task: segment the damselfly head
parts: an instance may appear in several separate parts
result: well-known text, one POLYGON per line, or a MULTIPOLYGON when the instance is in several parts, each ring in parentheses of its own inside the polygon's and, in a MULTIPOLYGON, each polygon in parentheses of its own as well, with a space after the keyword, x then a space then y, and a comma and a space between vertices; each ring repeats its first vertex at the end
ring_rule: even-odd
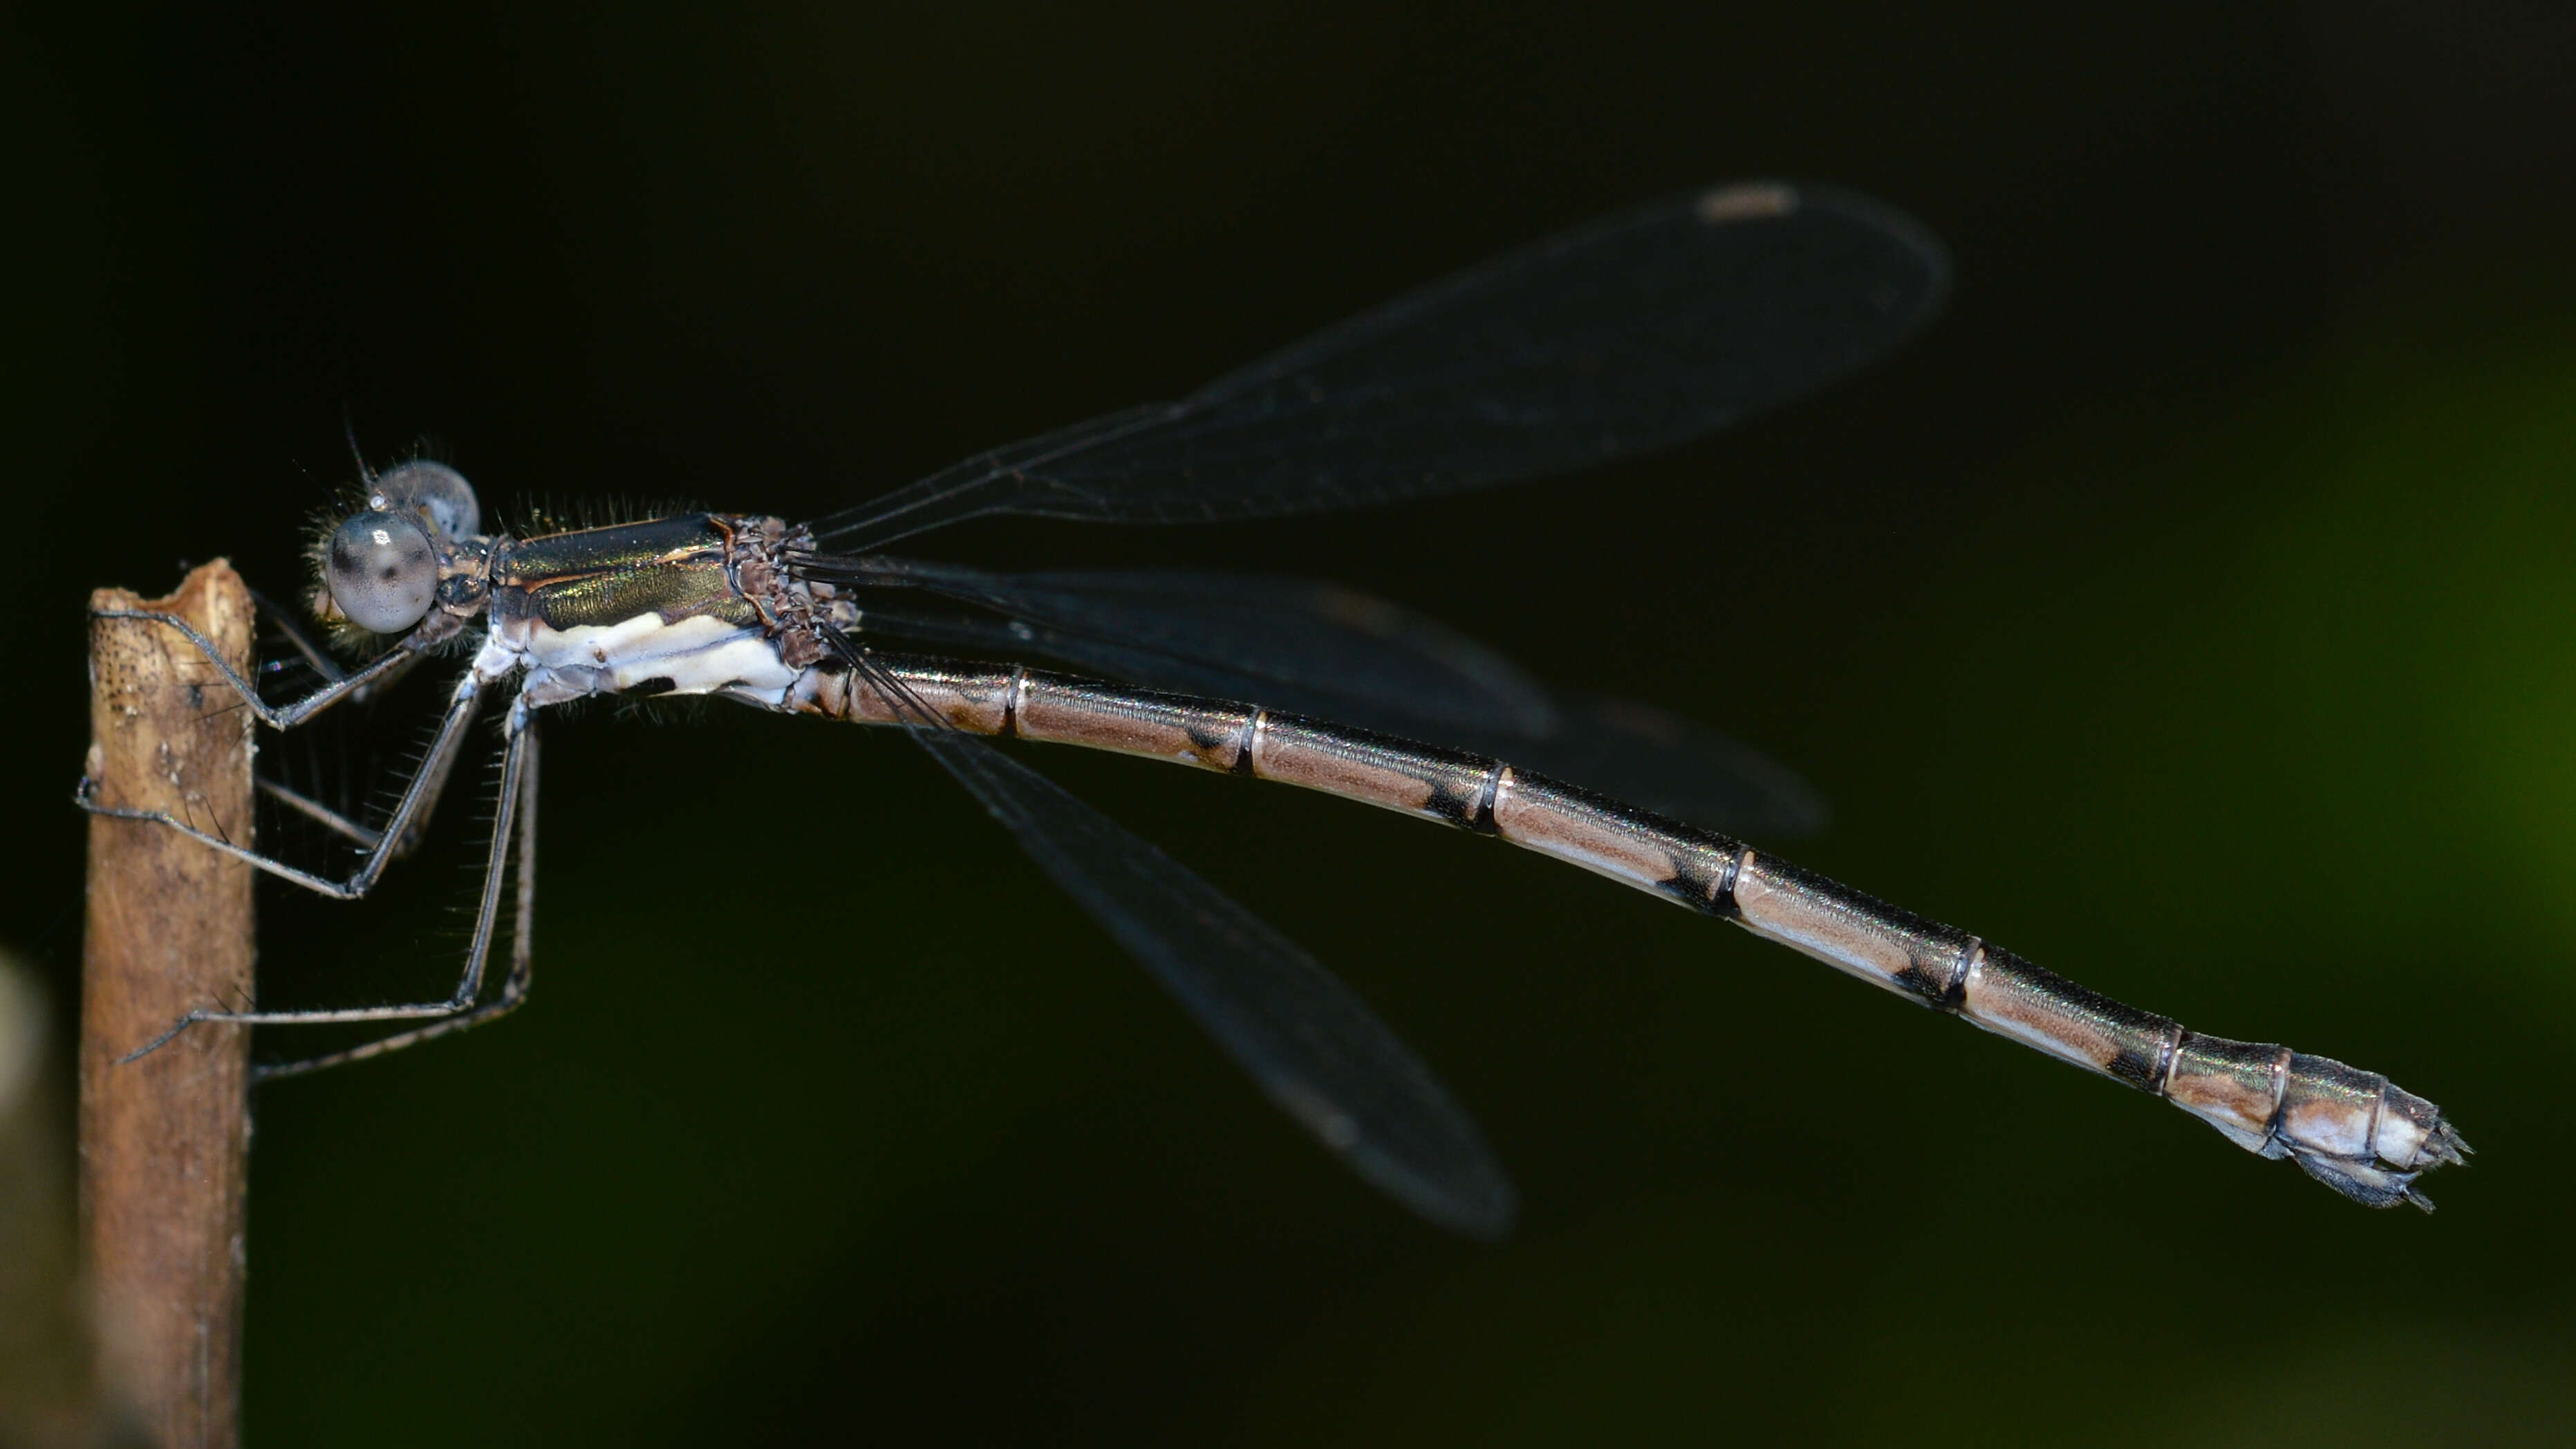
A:
POLYGON ((479 504, 474 491, 460 472, 442 463, 421 459, 399 465, 377 476, 368 490, 371 508, 419 512, 447 541, 460 540, 479 533, 479 504))
POLYGON ((433 604, 440 575, 438 549, 419 511, 409 509, 371 508, 344 521, 332 533, 325 547, 322 576, 332 611, 359 628, 378 634, 401 633, 420 623, 433 604))
POLYGON ((352 632, 348 642, 355 644, 360 636, 405 633, 421 623, 433 606, 444 569, 454 560, 474 555, 481 542, 479 501, 463 474, 442 463, 419 458, 366 478, 364 490, 346 505, 355 511, 337 521, 321 519, 313 552, 317 586, 311 605, 318 618, 352 632))

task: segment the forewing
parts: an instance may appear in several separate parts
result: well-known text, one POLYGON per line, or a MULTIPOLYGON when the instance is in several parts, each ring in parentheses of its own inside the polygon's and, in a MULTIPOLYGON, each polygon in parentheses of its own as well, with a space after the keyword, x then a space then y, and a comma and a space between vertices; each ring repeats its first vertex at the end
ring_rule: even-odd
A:
POLYGON ((1306 339, 1177 401, 1118 413, 968 459, 874 502, 816 522, 816 535, 835 551, 860 552, 958 519, 1000 513, 1133 523, 1231 520, 1348 507, 1477 488, 1662 448, 1809 392, 1887 352, 1932 313, 1946 289, 1947 259, 1936 241, 1909 217, 1863 197, 1829 188, 1755 181, 1694 193, 1621 214, 1504 256, 1306 339))

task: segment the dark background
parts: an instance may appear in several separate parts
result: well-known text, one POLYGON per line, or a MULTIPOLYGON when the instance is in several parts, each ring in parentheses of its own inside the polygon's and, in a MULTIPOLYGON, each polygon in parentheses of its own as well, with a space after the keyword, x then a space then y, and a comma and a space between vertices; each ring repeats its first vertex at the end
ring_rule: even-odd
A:
MULTIPOLYGON (((63 6, 0 29, 8 181, 5 429, 15 605, 4 941, 72 996, 79 900, 82 599, 97 584, 158 590, 215 553, 290 592, 306 517, 351 476, 342 416, 379 464, 431 432, 492 501, 679 498, 798 516, 857 499, 977 448, 1192 384, 1405 287, 1612 206, 1748 174, 1834 179, 1917 212, 1956 252, 1951 312, 1896 362, 1813 402, 1676 454, 1572 479, 1367 514, 1211 530, 963 529, 925 552, 997 563, 1193 562, 1330 575, 1467 626, 1558 682, 1641 695, 1741 735, 1820 785, 1838 817, 1790 856, 2202 1029, 2346 1057, 2442 1102, 2485 1155, 2427 1182, 2441 1215, 2367 1212, 2152 1102, 1895 1002, 1776 948, 1539 859, 1341 803, 1119 760, 1027 755, 1244 899, 1347 976, 1476 1111, 1527 1201, 1516 1239, 1479 1248, 1416 1223, 1305 1144, 943 777, 898 740, 732 711, 663 729, 597 710, 549 735, 539 986, 531 1009, 487 1033, 267 1091, 258 1105, 247 1392, 252 1443, 1545 1442, 1763 1437, 2230 1443, 2559 1440, 2571 1432, 2568 1057, 2576 1032, 2576 288, 2570 288, 2576 22, 2562 5, 1296 7, 484 10, 450 1, 360 12, 63 6)), ((264 972, 305 1000, 437 990, 454 963, 478 823, 452 807, 446 844, 360 907, 265 891, 264 972)))

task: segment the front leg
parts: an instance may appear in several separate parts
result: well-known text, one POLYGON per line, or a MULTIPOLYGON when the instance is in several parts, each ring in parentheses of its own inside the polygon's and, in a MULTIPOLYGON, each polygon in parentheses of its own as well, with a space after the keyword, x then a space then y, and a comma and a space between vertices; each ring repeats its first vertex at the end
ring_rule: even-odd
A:
MULTIPOLYGON (((250 595, 254 603, 302 659, 319 677, 328 682, 337 682, 348 678, 349 671, 312 638, 300 621, 296 611, 252 589, 250 595)), ((347 697, 363 700, 373 689, 392 686, 428 655, 421 647, 403 650, 406 662, 356 688, 347 697)))
POLYGON ((291 729, 324 710, 409 665, 421 649, 417 634, 407 637, 358 671, 334 679, 304 698, 286 706, 273 706, 261 698, 255 686, 225 659, 215 644, 184 617, 162 611, 127 609, 98 609, 91 612, 92 619, 152 621, 173 628, 190 641, 261 722, 279 730, 291 729))
MULTIPOLYGON (((335 899, 355 900, 370 891, 389 861, 406 846, 442 788, 475 711, 484 682, 478 670, 469 668, 457 683, 430 748, 355 873, 342 880, 333 880, 251 850, 162 810, 111 805, 98 798, 99 781, 84 777, 74 801, 93 814, 160 824, 280 878, 335 899)), ((207 649, 206 640, 182 619, 141 611, 102 611, 100 617, 169 619, 207 649)), ((393 654, 321 692, 326 694, 365 679, 399 654, 393 654)), ((256 699, 236 673, 218 657, 216 663, 256 706, 256 699)))

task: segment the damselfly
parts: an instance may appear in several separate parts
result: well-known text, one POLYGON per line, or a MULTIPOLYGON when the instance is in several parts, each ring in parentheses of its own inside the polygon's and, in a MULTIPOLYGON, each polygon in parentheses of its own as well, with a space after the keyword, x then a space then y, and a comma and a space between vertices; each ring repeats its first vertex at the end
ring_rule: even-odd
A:
POLYGON ((1392 607, 1319 584, 1207 573, 1003 573, 897 558, 885 546, 965 519, 1002 514, 1127 523, 1254 519, 1479 488, 1662 448, 1803 394, 1891 349, 1935 309, 1947 284, 1942 250, 1907 217, 1830 189, 1752 182, 1676 198, 1536 244, 1330 329, 1174 402, 1115 414, 970 459, 856 508, 801 525, 762 515, 695 513, 521 538, 483 528, 476 494, 453 469, 421 459, 366 478, 363 500, 315 548, 315 612, 348 639, 385 646, 349 673, 294 636, 331 682, 295 702, 272 706, 181 619, 141 613, 187 632, 267 725, 286 730, 449 647, 472 647, 429 748, 380 828, 271 789, 363 846, 363 863, 337 880, 250 851, 186 821, 81 794, 90 810, 166 825, 325 896, 363 897, 424 824, 485 695, 508 691, 496 822, 462 977, 445 1000, 327 1010, 200 1010, 176 1024, 416 1023, 346 1051, 266 1069, 268 1077, 376 1054, 494 1018, 522 1002, 531 979, 538 723, 547 707, 599 695, 712 695, 774 711, 903 727, 1004 824, 1039 865, 1152 972, 1284 1109, 1367 1179, 1435 1222, 1488 1237, 1509 1227, 1516 1196, 1470 1120, 1424 1066, 1331 974, 1198 876, 977 736, 1081 745, 1305 786, 1498 837, 1746 927, 1887 989, 2177 1103, 2251 1151, 2284 1158, 2361 1203, 2427 1205, 2412 1183, 2467 1149, 2436 1108, 2376 1075, 2279 1047, 2206 1037, 2078 986, 1966 933, 1913 916, 1674 815, 1722 816, 1731 830, 1786 826, 1812 808, 1792 779, 1748 755, 1680 746, 1549 694, 1482 648, 1392 607), (504 894, 516 885, 509 970, 488 993, 485 972, 504 894), (923 645, 1005 662, 958 662, 891 651, 923 645), (1040 672, 1015 660, 1042 655, 1100 678, 1040 672), (1513 761, 1424 743, 1471 741, 1513 761))

